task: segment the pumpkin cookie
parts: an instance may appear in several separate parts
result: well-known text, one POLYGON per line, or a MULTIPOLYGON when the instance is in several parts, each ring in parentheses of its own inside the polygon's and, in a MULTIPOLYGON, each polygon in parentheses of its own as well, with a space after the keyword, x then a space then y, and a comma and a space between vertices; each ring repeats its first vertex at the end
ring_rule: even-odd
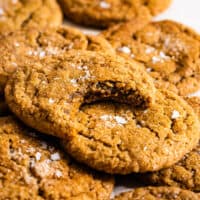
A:
POLYGON ((100 52, 72 50, 54 57, 45 57, 37 63, 33 63, 23 67, 11 76, 7 84, 6 91, 6 100, 11 110, 23 121, 28 125, 42 132, 63 138, 70 137, 77 134, 84 126, 78 121, 79 109, 83 104, 101 100, 109 99, 114 101, 126 103, 145 108, 153 103, 155 90, 151 77, 136 63, 127 61, 118 56, 100 52), (126 65, 126 70, 123 69, 126 65))
POLYGON ((192 30, 185 26, 172 21, 162 21, 158 22, 154 22, 142 27, 138 21, 133 27, 132 23, 122 24, 107 30, 103 34, 107 41, 108 39, 118 54, 135 60, 143 63, 148 73, 155 78, 155 84, 161 88, 167 88, 181 95, 186 96, 200 89, 200 36, 192 30))
MULTIPOLYGON (((177 186, 183 188, 200 192, 200 153, 199 155, 200 149, 200 145, 197 145, 199 146, 183 157, 182 160, 177 163, 169 168, 164 169, 157 172, 139 175, 139 178, 146 182, 145 183, 149 184, 164 185, 173 186, 177 186)), ((198 115, 198 116, 200 120, 200 98, 196 97, 192 97, 194 98, 188 98, 186 99, 187 101, 193 108, 198 115)))
POLYGON ((0 33, 9 32, 25 27, 29 27, 32 26, 36 27, 55 26, 59 26, 62 22, 62 13, 59 6, 56 1, 57 0, 0 0, 0 33))
POLYGON ((129 192, 123 193, 115 198, 114 200, 143 200, 141 199, 148 200, 199 200, 200 196, 199 195, 188 190, 183 190, 179 188, 173 187, 147 187, 145 188, 140 188, 133 190, 129 192))
POLYGON ((33 28, 29 28, 25 30, 17 31, 10 33, 9 35, 5 34, 0 36, 0 52, 1 56, 0 63, 0 94, 2 94, 7 80, 10 74, 11 74, 21 65, 25 65, 30 62, 35 62, 33 61, 39 60, 46 56, 59 54, 72 49, 77 49, 97 51, 101 51, 114 53, 114 51, 110 44, 103 38, 99 37, 85 35, 78 30, 65 26, 62 27, 54 28, 39 29, 33 28))
POLYGON ((79 24, 83 25, 87 25, 100 28, 104 28, 117 23, 124 22, 138 18, 142 21, 144 19, 149 21, 152 16, 156 15, 166 9, 170 4, 172 0, 165 0, 161 1, 157 0, 131 0, 127 1, 123 0, 92 0, 94 1, 88 0, 59 0, 62 8, 66 16, 71 20, 79 24))
POLYGON ((46 200, 52 200, 50 199, 58 200, 62 199, 65 200, 86 199, 97 200, 101 199, 106 200, 109 198, 113 188, 113 182, 112 178, 103 175, 93 173, 92 171, 78 165, 66 155, 64 155, 60 149, 55 145, 55 139, 42 136, 25 127, 13 117, 6 117, 4 118, 0 118, 0 156, 1 160, 0 169, 0 181, 1 185, 0 190, 0 195, 1 199, 23 199, 46 200))
POLYGON ((157 172, 146 174, 141 175, 143 181, 148 184, 163 185, 173 186, 177 186, 186 189, 193 190, 197 192, 200 192, 200 153, 199 155, 200 149, 200 144, 199 146, 189 153, 184 156, 181 161, 180 161, 174 165, 169 168, 164 169, 157 172))
POLYGON ((76 159, 96 169, 111 173, 127 174, 133 172, 141 172, 154 171, 171 166, 181 159, 184 155, 193 149, 197 145, 199 138, 199 122, 191 107, 181 98, 172 92, 167 91, 157 92, 156 101, 152 106, 145 110, 141 110, 140 108, 133 108, 127 105, 108 103, 96 103, 91 105, 83 106, 81 112, 77 119, 87 128, 68 140, 63 144, 64 148, 76 159))

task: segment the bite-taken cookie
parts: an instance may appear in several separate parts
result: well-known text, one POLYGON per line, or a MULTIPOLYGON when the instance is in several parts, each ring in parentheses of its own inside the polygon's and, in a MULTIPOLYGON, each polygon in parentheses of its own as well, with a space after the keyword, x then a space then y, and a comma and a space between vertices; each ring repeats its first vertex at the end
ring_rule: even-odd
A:
POLYGON ((199 200, 200 197, 199 194, 194 193, 188 190, 183 190, 179 188, 173 187, 147 187, 145 188, 141 188, 135 189, 129 192, 123 193, 113 199, 116 200, 157 200, 199 200))
POLYGON ((174 21, 160 21, 149 23, 148 25, 141 27, 140 23, 135 22, 134 26, 130 23, 115 26, 109 29, 102 34, 112 45, 115 48, 116 52, 122 56, 133 59, 144 64, 144 66, 150 75, 155 78, 155 84, 160 88, 167 88, 183 96, 187 96, 200 89, 200 35, 199 35, 189 28, 174 21))
POLYGON ((177 162, 187 153, 193 149, 197 145, 199 138, 199 122, 191 107, 181 98, 172 92, 166 91, 157 92, 155 104, 145 110, 125 105, 110 103, 97 103, 83 106, 81 110, 83 112, 78 117, 80 122, 88 128, 63 143, 64 148, 76 159, 98 170, 101 170, 109 173, 126 174, 133 172, 141 172, 154 171, 171 166, 177 162))
POLYGON ((0 33, 9 32, 20 29, 26 27, 32 27, 32 26, 36 27, 57 26, 61 24, 62 22, 62 13, 60 8, 56 1, 57 0, 0 0, 0 33))
POLYGON ((114 53, 114 51, 110 44, 103 38, 98 36, 88 36, 76 29, 70 28, 72 27, 63 26, 62 27, 52 28, 39 29, 35 28, 28 28, 24 30, 16 31, 8 34, 0 35, 0 52, 1 56, 0 63, 0 94, 2 94, 7 80, 10 75, 21 65, 26 65, 27 63, 42 59, 46 56, 53 56, 67 51, 71 49, 76 49, 96 51, 102 51, 107 52, 114 53))
POLYGON ((59 199, 68 200, 86 199, 91 200, 108 200, 113 188, 113 180, 112 178, 102 174, 96 174, 90 170, 78 165, 71 159, 61 151, 55 143, 57 142, 55 139, 42 136, 21 124, 12 116, 8 117, 0 118, 0 156, 1 160, 0 171, 0 199, 23 199, 46 200, 61 200, 59 199))
POLYGON ((109 99, 115 101, 129 104, 143 108, 150 106, 154 102, 154 98, 155 89, 151 77, 137 64, 128 61, 118 56, 100 52, 84 51, 72 50, 54 57, 46 57, 37 63, 30 63, 16 71, 9 79, 5 91, 6 101, 10 109, 23 121, 28 125, 42 132, 64 138, 70 138, 82 131, 85 128, 78 118, 81 106, 86 103, 93 102, 99 100, 105 100, 109 99), (126 65, 126 70, 123 69, 126 65))
POLYGON ((0 116, 4 116, 8 114, 9 110, 8 112, 8 107, 5 102, 4 98, 0 96, 0 116))
POLYGON ((88 0, 59 0, 62 8, 67 18, 78 24, 91 26, 99 28, 104 28, 112 25, 117 23, 124 22, 138 18, 140 18, 140 21, 145 20, 150 20, 153 16, 158 14, 170 6, 171 0, 165 0, 161 1, 157 0, 128 0, 130 1, 122 0, 92 0, 94 1, 88 0))

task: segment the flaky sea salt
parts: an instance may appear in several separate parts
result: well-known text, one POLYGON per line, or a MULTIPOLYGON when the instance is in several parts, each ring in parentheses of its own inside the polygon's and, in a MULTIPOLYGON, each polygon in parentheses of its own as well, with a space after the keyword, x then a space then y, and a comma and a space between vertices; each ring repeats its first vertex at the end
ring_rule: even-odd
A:
POLYGON ((0 16, 3 15, 4 15, 4 11, 3 8, 0 8, 0 16))
POLYGON ((55 176, 58 178, 62 177, 62 172, 60 170, 56 170, 55 172, 55 176))
POLYGON ((118 116, 107 115, 103 115, 99 118, 102 120, 107 121, 112 121, 117 122, 117 124, 123 125, 127 123, 127 121, 124 117, 118 116))
POLYGON ((126 54, 130 54, 131 53, 131 49, 129 47, 125 46, 118 48, 117 50, 121 52, 126 54))
POLYGON ((100 1, 99 6, 104 9, 108 9, 112 6, 110 4, 105 1, 100 1))
POLYGON ((120 124, 126 124, 127 122, 128 121, 124 118, 119 116, 116 116, 114 117, 117 123, 120 124))
POLYGON ((40 51, 39 53, 39 57, 42 58, 44 58, 46 54, 45 51, 40 51))
POLYGON ((41 153, 39 152, 38 151, 35 155, 36 161, 39 161, 41 158, 41 153))
POLYGON ((50 155, 52 156, 49 158, 53 161, 57 161, 60 160, 60 154, 58 152, 50 155))
POLYGON ((13 5, 14 4, 18 3, 18 0, 12 0, 13 5))
POLYGON ((175 109, 172 113, 171 119, 172 117, 172 119, 176 119, 180 117, 180 113, 176 110, 175 109))
POLYGON ((148 72, 151 72, 152 70, 152 68, 146 68, 147 73, 148 72))
POLYGON ((196 97, 200 97, 200 89, 199 91, 192 93, 188 95, 189 98, 196 97))
POLYGON ((105 121, 110 120, 112 120, 112 116, 110 115, 102 115, 100 118, 100 119, 105 121))
POLYGON ((149 48, 146 48, 145 53, 148 54, 149 54, 155 51, 155 48, 151 47, 147 47, 149 48))
POLYGON ((155 56, 152 57, 152 61, 154 64, 162 61, 161 60, 159 57, 155 56))
POLYGON ((17 42, 16 42, 13 44, 17 47, 19 47, 21 45, 17 42))

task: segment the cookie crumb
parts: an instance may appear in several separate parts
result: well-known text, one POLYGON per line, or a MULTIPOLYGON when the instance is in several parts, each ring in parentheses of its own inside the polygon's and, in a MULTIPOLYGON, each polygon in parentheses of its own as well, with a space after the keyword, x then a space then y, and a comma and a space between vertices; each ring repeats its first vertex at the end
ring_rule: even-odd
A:
POLYGON ((176 119, 180 117, 180 113, 176 110, 175 109, 172 113, 171 119, 172 117, 172 119, 176 119))
POLYGON ((55 100, 51 98, 49 100, 49 104, 54 104, 55 102, 55 100))
POLYGON ((61 159, 60 154, 58 152, 51 155, 51 160, 53 161, 57 161, 61 159))
POLYGON ((108 9, 112 6, 110 4, 105 1, 101 1, 99 5, 101 5, 99 6, 104 9, 108 9))

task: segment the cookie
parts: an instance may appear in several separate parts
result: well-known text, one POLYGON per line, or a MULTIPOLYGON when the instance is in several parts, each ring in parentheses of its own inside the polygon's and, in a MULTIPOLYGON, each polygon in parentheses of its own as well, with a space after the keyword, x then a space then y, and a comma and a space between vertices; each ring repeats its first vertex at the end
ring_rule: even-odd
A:
POLYGON ((8 108, 3 97, 0 96, 0 116, 4 116, 7 115, 8 111, 9 113, 8 108))
POLYGON ((71 49, 77 49, 97 51, 102 51, 107 52, 114 53, 114 51, 110 44, 103 38, 99 37, 85 35, 78 30, 65 26, 61 26, 63 27, 53 28, 40 29, 32 28, 26 28, 28 29, 13 32, 8 35, 6 34, 0 36, 0 52, 1 56, 0 63, 0 94, 3 94, 4 87, 9 75, 13 73, 20 65, 26 65, 26 63, 33 62, 39 59, 41 59, 47 55, 55 55, 67 51, 71 49))
POLYGON ((56 1, 57 0, 1 0, 0 3, 0 33, 9 32, 20 29, 24 27, 32 27, 32 26, 36 27, 57 26, 61 24, 62 22, 62 13, 59 6, 56 1))
MULTIPOLYGON (((152 173, 150 173, 138 175, 139 180, 141 180, 147 184, 162 185, 173 186, 177 186, 186 189, 193 190, 200 193, 200 153, 199 155, 200 149, 200 143, 194 150, 184 156, 179 162, 172 166, 168 168, 152 173)), ((192 106, 194 110, 198 115, 198 116, 200 120, 200 98, 196 97, 191 97, 193 98, 188 98, 186 99, 188 103, 192 106)))
POLYGON ((149 21, 152 17, 152 16, 156 15, 166 9, 170 4, 172 0, 163 0, 162 2, 158 0, 131 0, 127 1, 121 0, 93 0, 95 1, 87 0, 59 0, 62 8, 67 18, 68 18, 74 22, 83 25, 91 26, 99 28, 104 28, 112 25, 117 23, 124 22, 138 18, 142 21, 144 19, 149 21))
POLYGON ((78 120, 79 110, 83 104, 93 102, 99 100, 105 100, 109 99, 114 101, 126 103, 144 108, 150 106, 154 101, 154 97, 155 89, 151 77, 136 64, 115 55, 99 52, 71 50, 65 53, 52 57, 45 57, 38 62, 23 67, 11 76, 7 84, 5 92, 6 97, 6 101, 10 109, 23 121, 28 125, 42 132, 64 138, 72 137, 82 130, 83 126, 78 120), (123 69, 126 65, 126 70, 123 69))
POLYGON ((115 196, 115 200, 142 200, 140 199, 149 200, 199 200, 200 196, 199 195, 188 190, 183 190, 179 188, 173 187, 148 187, 144 188, 140 188, 133 190, 129 192, 123 193, 116 197, 115 196))
POLYGON ((191 93, 195 92, 200 89, 200 36, 189 28, 174 21, 161 21, 150 23, 142 27, 140 23, 135 22, 135 26, 131 23, 123 24, 109 29, 102 34, 113 46, 118 54, 127 58, 131 58, 139 62, 143 63, 147 71, 155 80, 155 84, 160 88, 167 88, 183 96, 187 96, 191 93))
POLYGON ((164 169, 157 172, 145 174, 146 175, 141 175, 142 180, 146 182, 144 183, 158 185, 177 186, 185 189, 194 190, 192 191, 200 192, 200 153, 199 155, 200 149, 200 144, 199 146, 189 153, 182 158, 182 160, 177 163, 169 168, 164 169))
POLYGON ((1 199, 25 199, 50 200, 52 199, 57 200, 64 199, 68 200, 83 199, 99 200, 100 199, 105 200, 109 199, 111 193, 113 188, 113 180, 111 177, 101 174, 94 173, 90 170, 78 165, 70 158, 65 153, 65 156, 59 147, 54 143, 59 142, 52 138, 42 136, 18 122, 14 117, 9 116, 9 117, 0 118, 0 156, 1 160, 0 171, 0 181, 1 185, 0 190, 0 195, 1 199))
POLYGON ((168 167, 179 161, 184 155, 190 151, 197 145, 199 138, 199 122, 191 107, 181 98, 172 92, 167 91, 157 92, 155 104, 145 110, 141 110, 141 108, 134 108, 128 105, 108 103, 98 103, 82 106, 82 115, 78 116, 80 121, 87 129, 81 132, 72 138, 63 143, 64 148, 76 159, 98 170, 104 171, 109 173, 124 174, 135 172, 141 172, 154 171, 168 167))

